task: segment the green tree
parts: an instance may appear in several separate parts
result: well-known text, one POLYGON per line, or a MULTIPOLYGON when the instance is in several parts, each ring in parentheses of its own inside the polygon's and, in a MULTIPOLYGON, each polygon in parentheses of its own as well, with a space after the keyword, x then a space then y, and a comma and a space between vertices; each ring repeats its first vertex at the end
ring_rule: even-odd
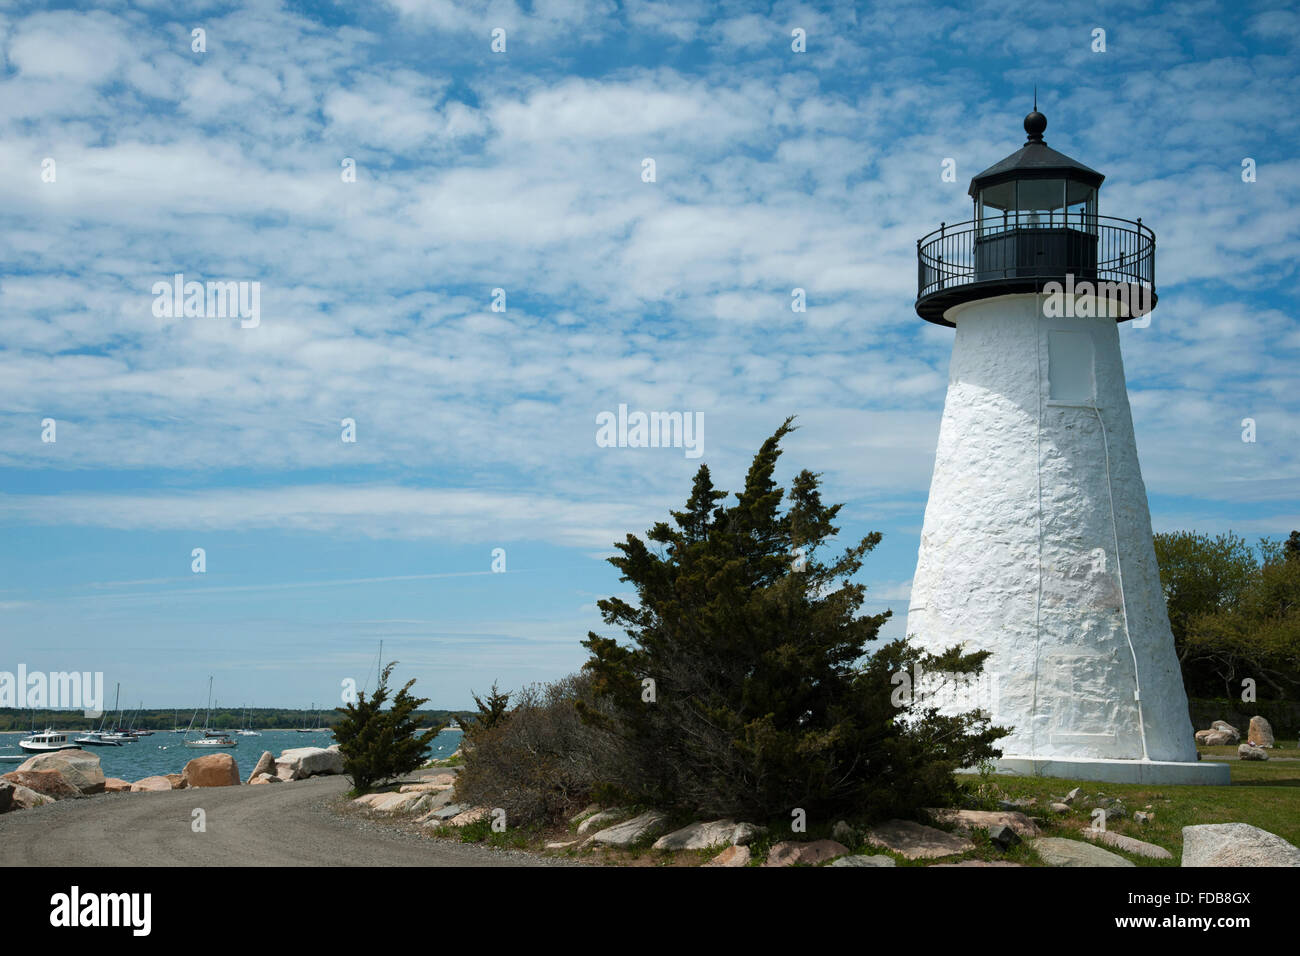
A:
POLYGON ((335 724, 334 732, 344 764, 344 771, 358 792, 369 791, 376 783, 408 773, 422 764, 430 743, 446 723, 421 732, 415 711, 428 700, 410 695, 415 679, 408 681, 392 698, 391 706, 384 708, 389 696, 388 682, 390 674, 397 662, 391 662, 383 670, 377 688, 369 698, 361 691, 355 704, 346 704, 343 717, 335 724))
POLYGON ((1194 624, 1206 616, 1232 612, 1259 571, 1259 561, 1254 549, 1242 538, 1230 532, 1213 537, 1195 530, 1155 534, 1154 543, 1172 633, 1186 688, 1193 695, 1213 695, 1218 693, 1226 674, 1235 674, 1237 654, 1226 647, 1217 663, 1207 656, 1205 643, 1190 640, 1194 624))
POLYGON ((471 690, 471 694, 478 711, 467 719, 473 723, 462 722, 462 729, 469 734, 471 726, 474 731, 492 729, 505 721, 510 711, 509 704, 512 693, 499 691, 497 683, 495 680, 484 700, 471 690))
POLYGON ((589 633, 587 641, 592 693, 601 706, 579 700, 578 708, 587 720, 614 732, 624 743, 626 761, 613 783, 635 799, 702 812, 760 815, 850 811, 874 815, 894 814, 949 801, 958 794, 951 771, 996 755, 992 742, 1006 732, 975 712, 944 718, 933 708, 899 707, 895 677, 921 663, 926 670, 977 676, 987 654, 952 651, 938 659, 898 641, 883 646, 863 665, 862 658, 891 612, 858 616, 867 588, 850 580, 882 538, 877 531, 824 562, 819 553, 838 530, 834 523, 841 505, 823 506, 817 474, 804 470, 793 479, 788 496, 773 478, 782 439, 794 429, 789 419, 760 447, 734 505, 723 505, 728 493, 714 489, 708 466, 700 466, 685 508, 648 531, 648 543, 629 533, 611 562, 636 589, 636 605, 615 596, 597 602, 605 623, 622 627, 631 644, 589 633))
POLYGON ((1263 689, 1280 698, 1291 699, 1300 687, 1300 562, 1287 542, 1265 539, 1260 542, 1261 562, 1237 599, 1229 605, 1193 618, 1187 635, 1186 652, 1188 660, 1209 669, 1222 684, 1229 698, 1238 694, 1242 678, 1253 678, 1263 689))

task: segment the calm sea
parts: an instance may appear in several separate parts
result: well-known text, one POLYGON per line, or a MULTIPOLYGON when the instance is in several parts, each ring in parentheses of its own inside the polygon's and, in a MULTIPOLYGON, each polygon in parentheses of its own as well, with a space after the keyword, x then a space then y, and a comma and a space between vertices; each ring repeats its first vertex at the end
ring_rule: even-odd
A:
MULTIPOLYGON (((264 751, 269 751, 276 757, 285 749, 312 746, 326 747, 334 742, 332 734, 260 730, 260 737, 233 737, 238 743, 237 748, 221 748, 214 750, 197 750, 182 746, 184 735, 161 731, 119 747, 83 747, 86 751, 99 757, 105 776, 134 781, 149 776, 180 772, 188 760, 206 753, 229 753, 235 758, 242 778, 246 778, 264 751)), ((461 742, 462 733, 444 731, 433 740, 429 753, 430 758, 443 758, 454 752, 461 742)), ((0 756, 30 756, 17 746, 24 733, 0 733, 0 756)), ((0 773, 16 769, 18 762, 0 761, 0 773)))

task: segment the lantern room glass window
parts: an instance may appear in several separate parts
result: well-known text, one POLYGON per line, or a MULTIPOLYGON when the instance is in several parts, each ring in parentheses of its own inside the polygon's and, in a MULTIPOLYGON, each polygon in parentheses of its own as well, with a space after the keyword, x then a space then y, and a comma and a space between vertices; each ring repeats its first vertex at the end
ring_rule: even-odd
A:
POLYGON ((1096 233, 1097 191, 1094 187, 1064 179, 1025 179, 1002 183, 981 189, 975 206, 980 235, 985 236, 1012 229, 1055 228, 1069 227, 1096 233))

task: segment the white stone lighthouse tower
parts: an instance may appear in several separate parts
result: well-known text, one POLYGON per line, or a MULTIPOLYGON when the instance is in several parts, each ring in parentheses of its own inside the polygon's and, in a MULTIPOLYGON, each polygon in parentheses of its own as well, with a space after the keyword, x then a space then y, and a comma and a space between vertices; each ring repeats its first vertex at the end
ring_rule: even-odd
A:
POLYGON ((1099 216, 1098 191, 1104 176, 1045 145, 1046 118, 1036 109, 1025 118, 1026 145, 972 180, 973 221, 946 225, 918 242, 919 288, 916 310, 922 318, 955 329, 950 377, 907 621, 909 640, 935 653, 954 645, 991 651, 984 705, 1011 734, 1001 740, 1002 766, 1016 772, 1117 782, 1228 783, 1226 764, 1198 761, 1188 707, 1159 580, 1145 489, 1140 473, 1117 326, 1154 307, 1154 232, 1140 222, 1099 216))

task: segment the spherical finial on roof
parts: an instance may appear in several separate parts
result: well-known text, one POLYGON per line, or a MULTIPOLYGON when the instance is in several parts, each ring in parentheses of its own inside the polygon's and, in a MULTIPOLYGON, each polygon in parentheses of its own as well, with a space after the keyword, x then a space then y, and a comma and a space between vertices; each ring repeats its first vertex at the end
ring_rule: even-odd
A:
POLYGON ((1035 109, 1024 118, 1024 127, 1028 135, 1028 142, 1035 142, 1040 143, 1044 142, 1043 135, 1047 125, 1046 117, 1036 109, 1035 109))

